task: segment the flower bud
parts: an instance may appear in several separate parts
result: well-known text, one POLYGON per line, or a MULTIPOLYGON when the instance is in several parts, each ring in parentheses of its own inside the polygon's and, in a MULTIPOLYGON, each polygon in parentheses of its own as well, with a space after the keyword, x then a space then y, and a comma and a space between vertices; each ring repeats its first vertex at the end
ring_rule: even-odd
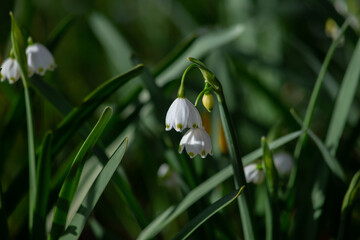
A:
POLYGON ((203 105, 210 113, 213 108, 214 104, 214 100, 212 94, 209 92, 208 92, 204 94, 202 100, 203 105))

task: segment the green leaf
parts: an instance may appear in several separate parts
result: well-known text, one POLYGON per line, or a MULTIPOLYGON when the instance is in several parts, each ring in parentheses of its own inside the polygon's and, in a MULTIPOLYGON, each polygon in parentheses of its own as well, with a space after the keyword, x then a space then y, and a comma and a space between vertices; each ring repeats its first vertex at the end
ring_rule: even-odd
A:
MULTIPOLYGON (((309 136, 314 142, 320 151, 323 157, 325 162, 332 172, 337 176, 344 181, 345 181, 346 177, 344 171, 342 167, 338 161, 330 152, 326 147, 325 145, 317 136, 311 129, 307 129, 307 132, 309 136)), ((292 109, 291 112, 293 115, 296 121, 302 126, 303 126, 303 124, 300 119, 292 109)))
POLYGON ((178 59, 194 42, 198 37, 198 35, 197 34, 193 34, 183 40, 180 44, 176 46, 172 52, 171 52, 158 64, 153 72, 153 76, 157 76, 160 74, 178 59))
POLYGON ((271 197, 272 201, 277 201, 277 195, 279 182, 278 175, 277 171, 275 167, 272 154, 268 145, 265 137, 262 137, 261 140, 262 149, 263 153, 263 164, 265 172, 266 182, 267 188, 271 197))
POLYGON ((360 77, 360 69, 359 65, 360 59, 360 38, 358 41, 352 57, 348 66, 338 94, 333 112, 331 118, 330 123, 325 142, 325 145, 329 148, 332 155, 335 155, 338 145, 344 129, 351 105, 354 99, 360 77))
POLYGON ((244 30, 244 26, 239 24, 227 29, 219 31, 214 31, 207 34, 196 39, 194 43, 185 51, 169 66, 159 75, 157 77, 157 83, 161 85, 165 84, 169 81, 176 78, 181 75, 183 71, 186 67, 188 63, 185 59, 190 56, 194 57, 198 59, 203 57, 207 53, 212 50, 221 46, 227 44, 232 41, 239 37, 244 30))
POLYGON ((149 224, 139 235, 136 239, 141 240, 150 239, 154 237, 165 227, 173 220, 185 211, 192 205, 211 190, 231 176, 232 176, 232 169, 230 165, 202 183, 194 189, 188 193, 182 201, 178 204, 174 206, 171 206, 149 224))
MULTIPOLYGON (((304 133, 305 130, 300 130, 288 134, 282 137, 281 137, 274 141, 270 143, 269 144, 269 148, 272 150, 280 147, 299 137, 300 135, 304 133)), ((254 161, 262 156, 262 148, 259 148, 241 158, 244 165, 247 165, 254 161)))
POLYGON ((48 239, 57 239, 62 233, 64 231, 68 212, 79 182, 82 170, 86 160, 91 153, 91 150, 99 138, 107 124, 110 119, 112 112, 111 108, 107 107, 104 111, 97 123, 81 147, 76 156, 65 180, 61 188, 57 202, 54 214, 51 232, 48 239))
POLYGON ((28 68, 27 64, 27 60, 25 52, 26 46, 27 45, 22 33, 18 25, 17 24, 13 14, 10 11, 11 23, 11 35, 12 49, 13 47, 15 57, 19 65, 21 73, 21 77, 27 79, 27 72, 28 68))
POLYGON ((79 238, 87 220, 90 214, 93 210, 95 206, 106 187, 111 178, 120 164, 126 150, 127 145, 128 141, 126 137, 122 142, 99 174, 95 181, 88 192, 81 205, 79 209, 72 219, 69 225, 66 229, 64 234, 59 238, 62 240, 75 240, 79 238))
POLYGON ((50 185, 51 163, 51 154, 52 138, 53 136, 51 132, 48 132, 45 137, 43 143, 42 143, 38 161, 36 179, 37 188, 37 192, 35 206, 34 219, 34 223, 32 231, 32 239, 43 240, 41 239, 46 239, 45 223, 48 203, 48 199, 50 191, 50 185))
MULTIPOLYGON (((306 112, 304 120, 303 129, 307 129, 311 127, 310 126, 312 119, 313 113, 315 109, 317 100, 321 89, 322 84, 324 80, 327 69, 331 59, 336 49, 342 38, 344 33, 348 26, 350 21, 347 19, 342 26, 340 30, 340 32, 337 37, 332 43, 327 53, 315 83, 308 106, 306 112)), ((304 133, 300 139, 298 140, 295 151, 295 158, 298 159, 300 155, 302 149, 305 143, 307 133, 304 133)))
POLYGON ((261 137, 261 141, 263 153, 263 164, 265 172, 265 177, 267 189, 267 198, 263 200, 266 200, 265 204, 266 220, 265 218, 266 226, 266 239, 269 240, 279 239, 279 226, 278 201, 278 195, 279 179, 278 174, 276 168, 274 164, 273 157, 266 140, 265 137, 261 137))
POLYGON ((225 207, 235 200, 241 193, 245 186, 242 186, 240 189, 235 191, 220 199, 214 203, 212 204, 189 222, 174 238, 174 240, 183 239, 185 239, 201 225, 206 221, 212 216, 225 207))
POLYGON ((90 27, 103 47, 110 61, 115 69, 120 72, 131 67, 132 66, 131 62, 129 58, 132 53, 132 51, 126 40, 124 38, 113 24, 112 22, 108 20, 105 16, 98 12, 94 12, 89 16, 88 20, 90 27))
POLYGON ((351 238, 350 237, 348 233, 348 229, 350 224, 351 218, 351 213, 354 207, 359 203, 360 197, 360 170, 355 173, 355 174, 352 179, 348 189, 343 200, 341 212, 341 218, 339 230, 338 235, 338 240, 347 239, 351 238))
MULTIPOLYGON (((93 91, 86 97, 81 105, 73 109, 63 120, 59 125, 55 133, 56 144, 54 144, 54 152, 58 151, 63 144, 68 140, 70 136, 80 128, 86 120, 96 109, 102 103, 112 94, 127 82, 135 77, 141 73, 143 69, 143 65, 138 65, 127 72, 111 79, 103 84, 93 91)), ((55 106, 63 104, 57 101, 62 99, 52 99, 54 95, 47 98, 56 102, 53 102, 55 106)), ((51 95, 52 92, 47 92, 44 88, 42 92, 47 95, 51 95)))
POLYGON ((64 17, 60 22, 52 31, 49 35, 48 39, 47 40, 46 45, 50 52, 52 52, 58 44, 58 42, 62 39, 69 29, 73 23, 74 21, 74 17, 69 15, 69 16, 64 17))

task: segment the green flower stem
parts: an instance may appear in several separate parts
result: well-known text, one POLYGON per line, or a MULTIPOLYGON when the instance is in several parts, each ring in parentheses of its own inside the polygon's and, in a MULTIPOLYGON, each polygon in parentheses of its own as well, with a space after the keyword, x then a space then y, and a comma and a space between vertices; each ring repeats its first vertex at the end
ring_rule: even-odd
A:
POLYGON ((28 80, 27 73, 27 63, 26 59, 25 50, 26 45, 20 29, 18 26, 12 13, 10 13, 11 21, 11 40, 14 51, 15 57, 19 65, 21 78, 24 86, 25 103, 26 111, 27 126, 28 148, 29 172, 29 229, 31 233, 33 222, 33 218, 35 209, 36 193, 37 192, 36 185, 36 178, 35 155, 35 149, 33 128, 33 124, 31 108, 31 102, 29 94, 28 80))
MULTIPOLYGON (((220 84, 220 88, 215 92, 219 103, 219 107, 220 115, 225 135, 226 140, 230 154, 230 159, 231 157, 235 181, 235 188, 237 189, 243 186, 247 186, 244 172, 240 154, 237 143, 235 131, 231 121, 230 114, 227 107, 221 85, 220 84)), ((253 218, 250 206, 250 198, 249 191, 245 190, 237 199, 242 223, 242 227, 244 234, 244 240, 250 240, 255 239, 254 231, 253 226, 253 218)))
POLYGON ((185 97, 184 88, 184 81, 187 74, 190 70, 197 67, 197 65, 195 64, 191 64, 184 72, 182 76, 181 82, 178 92, 178 98, 183 98, 185 97))

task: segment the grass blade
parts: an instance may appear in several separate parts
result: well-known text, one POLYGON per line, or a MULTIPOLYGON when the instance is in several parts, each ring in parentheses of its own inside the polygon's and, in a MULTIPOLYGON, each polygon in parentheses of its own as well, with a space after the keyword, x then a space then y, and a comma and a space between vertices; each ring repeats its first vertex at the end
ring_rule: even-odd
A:
POLYGON ((60 237, 61 240, 75 240, 79 238, 87 220, 87 219, 94 208, 99 199, 106 187, 111 178, 120 164, 126 150, 128 139, 124 139, 108 162, 99 174, 83 201, 81 206, 75 215, 72 219, 63 236, 60 237))
POLYGON ((173 220, 185 211, 192 205, 211 190, 231 176, 233 171, 230 165, 202 183, 197 187, 188 193, 185 197, 180 203, 175 206, 171 206, 149 224, 139 235, 136 239, 141 240, 150 239, 154 237, 165 227, 173 220))
POLYGON ((360 39, 359 39, 343 79, 331 118, 329 127, 326 138, 325 144, 329 149, 331 154, 335 155, 337 148, 345 126, 349 111, 355 95, 360 77, 360 70, 359 66, 360 58, 360 39))
POLYGON ((226 30, 211 32, 205 35, 200 37, 185 51, 180 55, 176 61, 164 70, 161 74, 157 76, 157 83, 162 86, 162 85, 166 84, 169 80, 177 78, 181 74, 188 64, 186 60, 188 56, 191 56, 200 59, 208 52, 232 41, 239 37, 244 30, 244 25, 236 25, 226 30))
POLYGON ((351 238, 348 233, 349 224, 351 216, 351 212, 360 199, 360 171, 357 171, 352 180, 343 200, 341 212, 341 218, 338 236, 337 238, 338 240, 347 239, 351 238))
POLYGON ((273 157, 266 140, 265 137, 261 137, 261 141, 263 153, 263 164, 265 172, 265 177, 267 189, 267 195, 265 207, 266 217, 266 239, 268 240, 279 239, 280 235, 279 234, 279 222, 278 205, 277 200, 278 202, 278 195, 279 179, 277 171, 274 164, 273 157))
POLYGON ((74 195, 77 188, 78 184, 84 164, 91 152, 92 147, 93 147, 103 131, 107 124, 110 119, 112 112, 111 108, 107 107, 86 140, 84 142, 76 156, 65 180, 60 191, 55 210, 53 220, 51 232, 48 239, 57 239, 62 233, 64 231, 67 218, 68 211, 74 195))
POLYGON ((174 238, 174 240, 183 239, 185 239, 201 225, 206 221, 212 216, 225 207, 235 200, 241 193, 243 189, 246 186, 242 186, 238 191, 235 191, 220 199, 214 203, 212 204, 189 222, 174 238))
MULTIPOLYGON (((320 151, 323 157, 325 162, 332 172, 337 176, 344 181, 345 181, 346 177, 344 171, 342 167, 336 158, 332 155, 331 154, 324 144, 311 129, 306 130, 309 136, 314 142, 320 151)), ((297 122, 302 126, 304 126, 300 119, 292 109, 291 112, 297 122)))
POLYGON ((45 137, 41 147, 37 168, 37 177, 36 181, 37 187, 37 192, 35 206, 34 217, 34 221, 33 219, 34 225, 32 231, 32 239, 41 240, 46 239, 46 233, 45 226, 46 214, 48 203, 48 199, 50 191, 50 185, 51 163, 51 154, 52 138, 53 136, 51 132, 48 132, 45 137))

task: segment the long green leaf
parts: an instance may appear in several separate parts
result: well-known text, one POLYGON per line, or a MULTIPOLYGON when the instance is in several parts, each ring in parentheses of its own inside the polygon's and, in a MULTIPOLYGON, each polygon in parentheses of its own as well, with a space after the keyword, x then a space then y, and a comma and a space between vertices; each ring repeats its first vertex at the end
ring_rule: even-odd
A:
POLYGON ((62 240, 75 240, 79 238, 87 220, 90 214, 93 210, 95 206, 106 187, 111 178, 120 164, 126 150, 127 145, 128 141, 126 137, 122 142, 99 174, 95 181, 91 187, 83 201, 79 209, 72 219, 69 225, 64 233, 60 238, 62 240))
POLYGON ((37 177, 36 181, 37 187, 37 192, 35 205, 34 220, 34 225, 32 231, 32 239, 43 240, 41 239, 46 239, 46 233, 45 226, 46 214, 48 203, 48 199, 50 191, 50 185, 51 163, 51 154, 52 138, 53 136, 51 132, 48 132, 46 135, 42 144, 37 165, 37 177))
POLYGON ((157 76, 157 83, 161 85, 165 84, 170 80, 177 78, 182 72, 186 67, 188 63, 185 59, 189 56, 197 58, 201 58, 207 53, 212 50, 228 43, 234 40, 239 37, 244 30, 244 25, 236 25, 228 29, 219 31, 214 31, 207 34, 198 38, 187 50, 182 53, 175 62, 166 68, 161 74, 157 76))
POLYGON ((335 155, 338 145, 344 129, 351 105, 354 99, 360 77, 360 69, 359 65, 360 59, 360 39, 359 39, 343 79, 339 93, 337 97, 334 109, 331 118, 330 123, 325 142, 325 145, 329 148, 332 155, 335 155))
POLYGON ((12 13, 10 13, 11 19, 11 41, 15 56, 20 68, 20 73, 24 89, 26 112, 27 127, 28 147, 29 176, 29 228, 31 231, 33 224, 33 217, 35 208, 36 188, 36 178, 35 149, 34 134, 32 114, 31 105, 31 101, 29 93, 28 84, 28 69, 25 51, 26 45, 25 40, 20 30, 12 13))
POLYGON ((62 19, 58 24, 52 31, 49 35, 49 36, 46 43, 47 48, 52 52, 58 44, 58 43, 64 36, 71 26, 74 21, 74 17, 69 15, 62 19))
POLYGON ((211 190, 219 184, 229 178, 232 174, 232 170, 231 166, 228 166, 207 180, 202 183, 197 187, 188 193, 185 197, 180 203, 175 206, 170 207, 148 225, 139 235, 136 239, 141 240, 150 239, 154 237, 166 226, 173 220, 185 211, 192 205, 211 190))
MULTIPOLYGON (((137 239, 140 240, 149 239, 154 237, 173 220, 189 208, 193 204, 210 191, 230 177, 231 177, 233 173, 232 167, 233 166, 229 165, 199 185, 190 192, 187 195, 179 204, 171 206, 167 209, 150 223, 139 235, 137 239)), ((269 144, 269 149, 275 149, 286 144, 300 136, 304 132, 301 130, 289 134, 282 137, 276 140, 269 144)), ((262 153, 262 148, 259 148, 254 151, 244 156, 242 160, 244 164, 248 164, 256 160, 261 157, 262 153)))
MULTIPOLYGON (((324 144, 311 129, 306 130, 309 136, 314 142, 320 151, 323 157, 325 162, 331 171, 337 176, 344 181, 346 177, 344 171, 341 166, 337 159, 332 155, 331 154, 324 144)), ((295 119, 300 125, 300 126, 304 126, 300 119, 296 114, 292 108, 291 112, 295 119)))
POLYGON ((359 201, 360 197, 360 170, 356 172, 351 181, 350 185, 347 191, 343 200, 341 212, 341 218, 338 236, 337 240, 347 239, 351 238, 350 237, 347 230, 348 229, 351 216, 351 212, 356 205, 359 201))
POLYGON ((60 191, 55 210, 51 232, 48 239, 57 239, 62 233, 64 231, 67 218, 68 211, 74 195, 77 188, 78 184, 84 164, 91 152, 91 150, 99 138, 101 134, 106 126, 111 116, 112 112, 111 108, 107 107, 86 140, 84 142, 76 156, 65 180, 60 191))
POLYGON ((174 238, 174 240, 183 239, 185 239, 189 237, 191 233, 195 231, 195 230, 212 216, 225 207, 235 200, 241 193, 245 186, 243 186, 237 191, 235 191, 220 199, 219 200, 212 204, 189 222, 174 238))

